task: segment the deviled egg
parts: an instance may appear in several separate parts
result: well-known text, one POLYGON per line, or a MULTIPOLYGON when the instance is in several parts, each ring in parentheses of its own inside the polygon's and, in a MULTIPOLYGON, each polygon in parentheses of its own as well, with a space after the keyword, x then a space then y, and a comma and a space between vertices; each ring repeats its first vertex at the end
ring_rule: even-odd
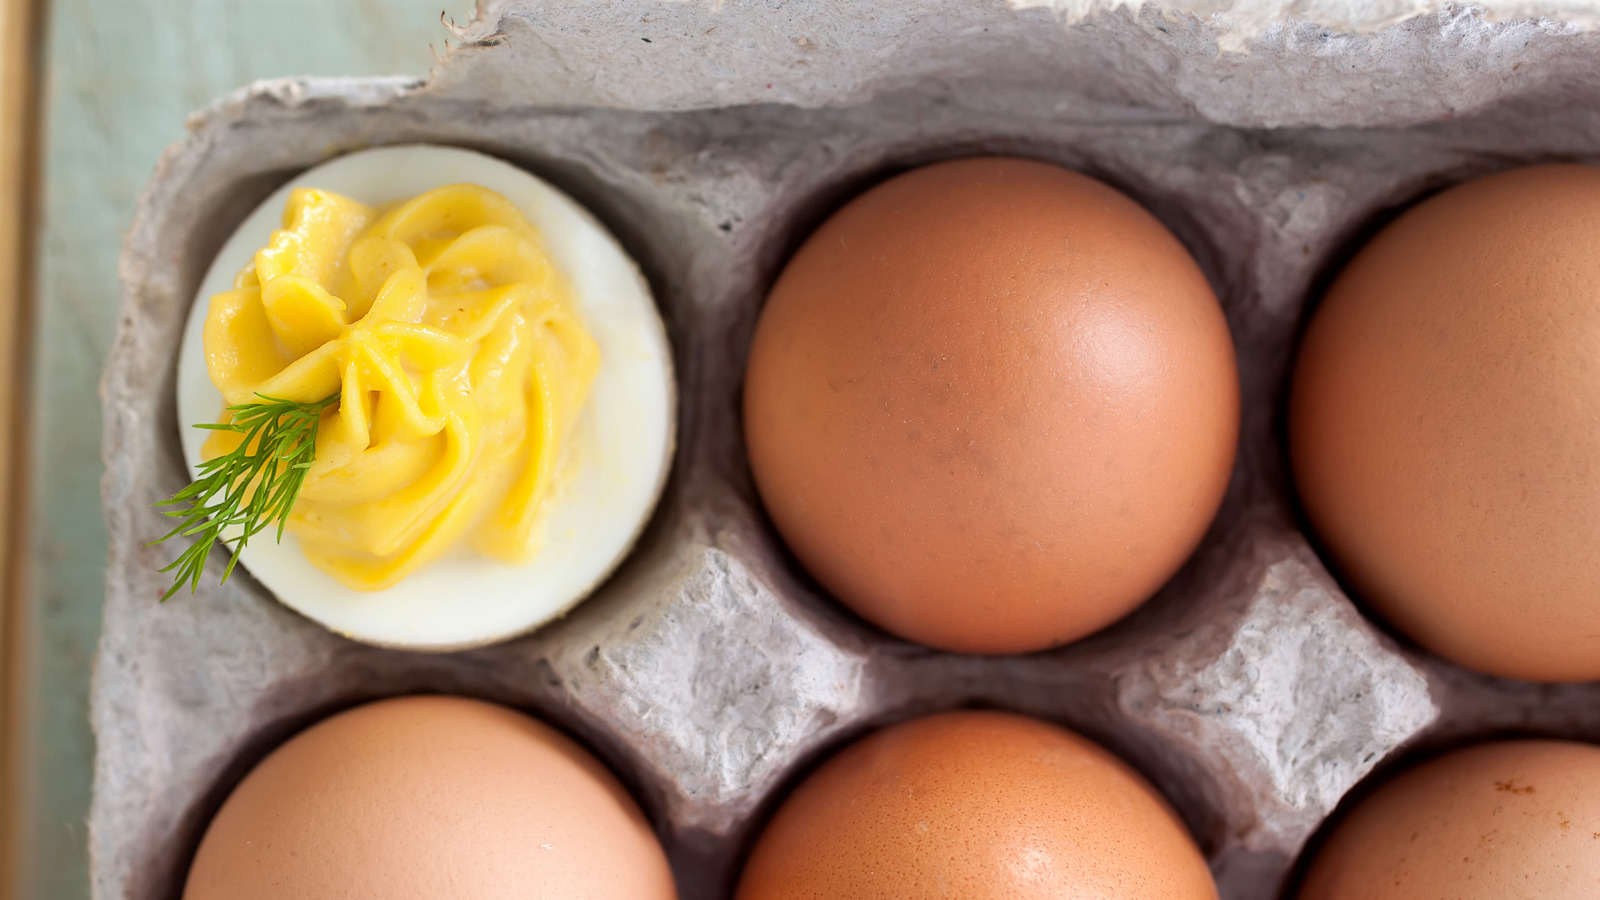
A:
POLYGON ((631 550, 661 493, 674 449, 675 401, 670 345, 647 283, 613 236, 573 200, 529 173, 478 152, 435 146, 397 146, 353 153, 303 172, 262 203, 229 238, 200 285, 180 347, 176 400, 184 455, 193 478, 205 477, 205 462, 250 439, 193 425, 225 424, 241 402, 315 399, 316 453, 282 534, 275 523, 247 540, 238 561, 284 604, 337 632, 366 643, 423 650, 453 650, 508 639, 561 615, 595 589, 631 550), (472 480, 473 465, 501 465, 503 470, 472 480), (501 394, 472 400, 488 384, 501 394))

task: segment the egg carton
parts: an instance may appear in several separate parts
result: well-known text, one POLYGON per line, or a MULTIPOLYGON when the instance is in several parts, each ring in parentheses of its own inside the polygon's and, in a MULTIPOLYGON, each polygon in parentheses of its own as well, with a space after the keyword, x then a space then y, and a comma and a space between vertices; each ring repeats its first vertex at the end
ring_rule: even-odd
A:
POLYGON ((168 151, 142 197, 122 261, 120 322, 104 380, 108 587, 91 709, 98 745, 90 831, 94 898, 175 898, 206 822, 246 771, 286 737, 334 711, 385 695, 448 691, 528 710, 578 736, 622 777, 658 828, 685 900, 728 898, 749 844, 786 789, 820 759, 878 724, 969 704, 1019 711, 1079 729, 1131 761, 1165 793, 1193 830, 1229 900, 1276 898, 1304 846, 1343 798, 1377 768, 1422 750, 1509 731, 1600 739, 1600 685, 1539 686, 1472 675, 1422 653, 1366 618, 1323 567, 1299 525, 1280 435, 1285 380, 1309 301, 1359 242, 1397 209, 1442 185, 1523 162, 1600 157, 1600 40, 1574 24, 1447 6, 1407 20, 1366 3, 1361 21, 1283 24, 1265 16, 1205 17, 1147 4, 1137 12, 1085 0, 1053 11, 949 0, 886 0, 872 5, 485 2, 429 81, 297 79, 255 84, 194 117, 187 140, 168 151), (673 338, 681 392, 680 444, 666 494, 637 548, 613 578, 565 619, 507 644, 438 656, 377 649, 343 639, 285 609, 244 571, 219 588, 223 554, 214 552, 199 591, 159 604, 174 547, 149 545, 167 526, 150 507, 185 483, 173 397, 179 334, 201 276, 225 237, 252 207, 295 173, 348 149, 408 141, 467 146, 513 161, 568 191, 612 228, 649 277, 673 338), (739 399, 743 364, 762 297, 789 253, 834 208, 880 178, 921 163, 983 152, 1053 160, 1116 185, 1156 213, 1192 251, 1220 296, 1238 349, 1244 400, 1240 455, 1223 510, 1194 558, 1149 604, 1103 633, 1055 651, 1015 657, 965 657, 889 638, 826 597, 788 554, 759 506, 742 445, 739 399))

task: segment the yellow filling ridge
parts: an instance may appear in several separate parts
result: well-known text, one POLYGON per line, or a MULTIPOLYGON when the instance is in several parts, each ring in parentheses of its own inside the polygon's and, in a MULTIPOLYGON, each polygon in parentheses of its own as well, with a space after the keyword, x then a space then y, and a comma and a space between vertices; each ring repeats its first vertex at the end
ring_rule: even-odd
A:
MULTIPOLYGON (((228 405, 259 401, 258 395, 309 403, 339 393, 339 401, 321 417, 313 462, 287 522, 311 562, 356 590, 390 587, 467 535, 476 551, 513 564, 531 559, 544 539, 537 512, 552 486, 564 440, 586 399, 599 365, 599 349, 571 310, 565 285, 542 251, 539 233, 506 198, 480 186, 461 184, 435 189, 383 212, 328 191, 294 190, 284 213, 284 225, 236 278, 233 290, 212 297, 203 336, 209 374, 228 405)), ((207 460, 237 447, 240 434, 217 431, 202 449, 207 460)))

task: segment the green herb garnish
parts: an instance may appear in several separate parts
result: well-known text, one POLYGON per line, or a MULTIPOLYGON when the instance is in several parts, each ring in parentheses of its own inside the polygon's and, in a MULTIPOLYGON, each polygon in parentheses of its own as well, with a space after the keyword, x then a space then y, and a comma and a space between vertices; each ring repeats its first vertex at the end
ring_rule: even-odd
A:
POLYGON ((211 430, 229 431, 244 435, 242 442, 232 451, 200 463, 198 478, 168 499, 156 504, 166 515, 183 520, 172 531, 150 544, 157 544, 176 536, 198 537, 176 560, 159 571, 176 571, 174 584, 161 598, 165 602, 187 582, 192 592, 196 590, 211 548, 226 530, 235 547, 220 582, 225 583, 238 561, 248 539, 276 521, 279 539, 315 454, 316 437, 322 413, 339 400, 338 392, 317 402, 299 402, 258 395, 261 401, 230 406, 230 422, 201 424, 193 427, 211 430))

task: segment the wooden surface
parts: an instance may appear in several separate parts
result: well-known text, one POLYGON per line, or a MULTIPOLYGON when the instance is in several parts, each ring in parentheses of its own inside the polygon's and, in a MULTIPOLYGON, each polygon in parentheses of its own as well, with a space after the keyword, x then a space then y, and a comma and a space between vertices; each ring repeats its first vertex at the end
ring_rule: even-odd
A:
MULTIPOLYGON (((44 80, 41 220, 23 228, 36 234, 36 300, 29 377, 23 380, 29 414, 23 432, 31 465, 26 494, 32 510, 19 536, 25 578, 12 609, 25 614, 12 636, 23 651, 20 694, 24 728, 8 736, 20 742, 20 782, 28 791, 3 809, 14 814, 17 858, 0 864, 0 898, 19 900, 77 900, 88 896, 84 824, 89 802, 93 744, 87 725, 87 685, 103 599, 106 544, 98 490, 101 470, 98 380, 115 319, 117 254, 136 199, 164 146, 182 138, 186 114, 252 79, 300 74, 342 75, 425 74, 448 34, 440 24, 441 10, 460 22, 471 18, 472 0, 38 0, 44 6, 44 80)), ((7 71, 26 55, 12 52, 9 32, 2 62, 7 71)), ((9 16, 21 0, 0 0, 9 16)), ((0 140, 14 135, 8 118, 0 140)))
MULTIPOLYGON (((27 627, 28 606, 18 600, 14 577, 19 554, 15 538, 25 511, 15 503, 21 468, 18 399, 21 394, 24 343, 19 338, 28 325, 31 285, 32 232, 37 135, 35 120, 37 41, 33 0, 5 0, 0 6, 0 874, 18 870, 25 779, 21 773, 23 722, 26 711, 23 673, 30 668, 26 648, 19 639, 27 627)), ((16 892, 0 879, 0 900, 11 900, 16 892)))

